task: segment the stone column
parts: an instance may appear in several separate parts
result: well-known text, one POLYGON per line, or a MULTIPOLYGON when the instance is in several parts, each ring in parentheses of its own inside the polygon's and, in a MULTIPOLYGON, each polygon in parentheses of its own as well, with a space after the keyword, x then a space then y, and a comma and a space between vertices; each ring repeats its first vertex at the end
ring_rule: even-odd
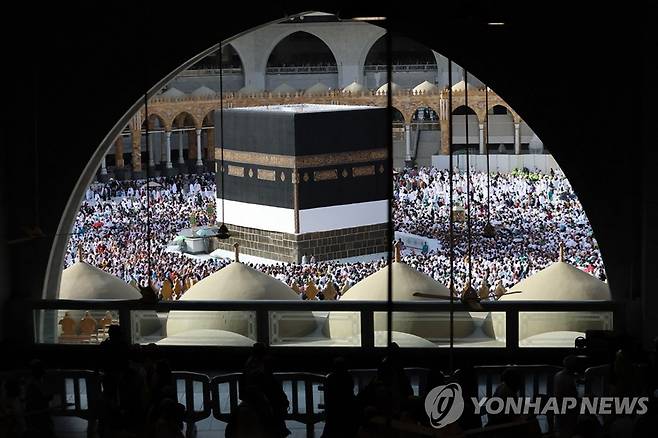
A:
POLYGON ((153 144, 151 136, 151 132, 150 131, 146 134, 148 137, 146 140, 148 144, 148 163, 149 167, 154 167, 155 165, 153 144))
POLYGON ((107 175, 106 158, 106 154, 103 154, 102 161, 101 159, 100 171, 101 175, 107 175))
POLYGON ((165 131, 165 136, 166 142, 165 140, 166 158, 166 166, 167 170, 172 168, 171 155, 171 132, 172 131, 169 130, 165 131))
POLYGON ((441 131, 441 154, 448 155, 449 153, 450 130, 449 121, 442 119, 440 123, 441 131))
POLYGON ((514 125, 514 150, 516 155, 518 155, 521 153, 521 149, 520 128, 520 123, 515 122, 514 125))
POLYGON ((159 161, 160 163, 164 163, 166 168, 167 156, 166 140, 167 134, 167 128, 164 128, 163 132, 160 133, 159 144, 160 148, 159 161))
POLYGON ((183 152, 184 148, 183 143, 183 139, 184 131, 180 130, 179 133, 179 140, 178 147, 179 153, 178 160, 178 164, 184 164, 184 156, 183 152))
POLYGON ((485 146, 484 124, 480 122, 479 127, 479 150, 482 155, 486 154, 486 149, 485 151, 486 145, 485 146))
POLYGON ((411 128, 410 124, 405 124, 404 131, 405 129, 405 160, 410 162, 411 158, 411 128))
POLYGON ((212 161, 214 161, 215 158, 214 153, 215 147, 215 143, 214 128, 211 128, 206 130, 207 134, 207 160, 212 161))
POLYGON ((108 181, 110 176, 108 174, 107 169, 107 165, 106 161, 107 153, 104 153, 101 159, 100 166, 100 172, 97 178, 99 182, 106 182, 108 181))
POLYGON ((115 167, 118 169, 123 169, 125 165, 123 155, 123 148, 124 144, 123 141, 124 141, 122 136, 120 135, 117 139, 114 144, 115 148, 115 167))
POLYGON ((195 162, 197 157, 196 154, 196 150, 197 150, 195 146, 196 142, 196 136, 195 129, 190 129, 185 131, 187 138, 188 160, 195 160, 195 162))
POLYGON ((132 168, 133 172, 142 172, 141 153, 141 131, 137 130, 131 130, 132 150, 132 168))
POLYGON ((196 151, 197 151, 196 155, 197 159, 196 162, 196 166, 199 167, 203 166, 202 156, 201 137, 202 130, 200 129, 196 129, 196 151))

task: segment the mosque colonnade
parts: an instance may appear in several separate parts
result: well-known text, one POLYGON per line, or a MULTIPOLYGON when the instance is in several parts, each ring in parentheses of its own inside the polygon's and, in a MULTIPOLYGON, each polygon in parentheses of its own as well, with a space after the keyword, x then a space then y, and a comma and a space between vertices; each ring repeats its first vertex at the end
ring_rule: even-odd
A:
MULTIPOLYGON (((187 150, 187 158, 192 168, 210 168, 214 160, 215 137, 212 115, 222 102, 216 93, 199 96, 182 94, 175 97, 160 95, 149 101, 148 112, 149 145, 146 149, 146 126, 144 109, 135 114, 107 154, 114 157, 114 171, 116 175, 128 175, 130 170, 135 178, 145 174, 142 152, 147 152, 146 164, 152 168, 158 168, 162 174, 170 175, 187 167, 183 151, 187 150), (126 152, 130 153, 131 170, 127 166, 125 156, 126 152), (176 155, 175 164, 172 158, 174 150, 176 155), (125 147, 129 138, 130 149, 125 147), (154 150, 157 146, 159 154, 154 150)), ((224 93, 223 104, 225 108, 293 104, 324 104, 386 106, 386 92, 366 91, 354 93, 331 90, 322 94, 307 95, 302 92, 279 94, 269 92, 249 93, 224 93)), ((411 125, 416 122, 414 115, 419 108, 428 108, 438 113, 438 125, 441 132, 440 154, 447 154, 450 128, 449 115, 449 89, 426 92, 407 90, 396 90, 393 96, 393 105, 399 113, 395 128, 404 136, 407 159, 411 154, 411 125)), ((487 111, 491 114, 494 107, 505 107, 514 127, 514 153, 521 153, 521 129, 522 119, 498 95, 491 91, 485 96, 485 90, 468 87, 468 114, 476 118, 477 128, 469 132, 469 141, 479 145, 479 153, 485 153, 487 111), (485 110, 485 100, 489 104, 485 110)), ((457 108, 464 107, 465 93, 458 85, 453 86, 452 97, 453 114, 457 108)), ((457 131, 458 124, 463 123, 463 117, 453 115, 453 125, 455 132, 453 143, 465 142, 464 134, 457 131)), ((101 175, 107 174, 106 159, 101 162, 100 171, 101 175)))

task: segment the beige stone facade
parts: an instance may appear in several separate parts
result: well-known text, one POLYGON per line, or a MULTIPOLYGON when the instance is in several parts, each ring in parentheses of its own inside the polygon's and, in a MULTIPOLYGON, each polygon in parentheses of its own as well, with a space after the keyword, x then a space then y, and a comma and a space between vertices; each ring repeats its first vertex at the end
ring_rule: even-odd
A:
MULTIPOLYGON (((174 128, 186 127, 198 130, 204 128, 208 132, 206 143, 201 148, 204 158, 212 161, 216 139, 212 128, 214 111, 219 108, 221 102, 218 94, 204 96, 166 97, 156 96, 148 103, 149 122, 157 118, 166 132, 170 132, 174 128)), ((387 103, 386 94, 367 91, 357 93, 344 93, 340 91, 332 91, 322 94, 307 95, 302 92, 284 95, 265 92, 247 94, 230 92, 224 93, 223 104, 225 108, 263 106, 269 105, 315 103, 319 104, 358 105, 385 107, 387 103)), ((439 122, 442 138, 441 153, 446 154, 449 137, 449 89, 443 89, 425 93, 408 90, 397 90, 393 96, 393 106, 404 116, 404 123, 410 123, 415 111, 422 107, 429 107, 439 115, 439 122)), ((516 124, 521 122, 519 115, 493 91, 488 92, 488 108, 485 108, 485 89, 468 89, 468 105, 476 115, 480 124, 486 123, 486 112, 497 105, 505 106, 516 124)), ((131 131, 133 151, 132 158, 133 170, 142 170, 140 149, 142 122, 145 116, 143 108, 133 119, 127 128, 131 131)), ((465 103, 465 92, 462 90, 453 90, 452 95, 452 111, 465 103)), ((189 147, 189 158, 197 159, 196 148, 189 147)), ((115 146, 115 155, 120 156, 123 152, 118 141, 115 146)), ((194 131, 190 131, 190 144, 194 144, 196 140, 194 131)), ((123 160, 117 160, 117 168, 123 168, 123 160)))

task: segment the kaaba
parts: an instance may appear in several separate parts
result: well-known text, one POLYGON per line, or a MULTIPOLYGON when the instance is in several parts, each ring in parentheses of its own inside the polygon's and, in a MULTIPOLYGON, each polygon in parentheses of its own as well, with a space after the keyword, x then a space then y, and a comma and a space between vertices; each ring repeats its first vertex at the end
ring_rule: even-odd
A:
POLYGON ((359 256, 387 251, 386 238, 388 214, 387 188, 389 183, 387 152, 388 133, 386 108, 363 106, 297 104, 242 108, 230 108, 223 111, 223 149, 220 144, 221 115, 215 110, 217 179, 217 217, 221 220, 223 195, 224 220, 231 232, 231 239, 218 242, 220 248, 231 250, 234 242, 239 242, 244 253, 285 262, 300 262, 304 254, 314 255, 318 261, 359 256))

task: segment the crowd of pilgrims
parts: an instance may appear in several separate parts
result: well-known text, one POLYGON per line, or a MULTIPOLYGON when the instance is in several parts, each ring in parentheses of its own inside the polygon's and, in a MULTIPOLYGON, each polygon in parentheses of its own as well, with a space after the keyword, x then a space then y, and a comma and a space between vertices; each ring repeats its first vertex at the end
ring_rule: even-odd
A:
MULTIPOLYGON (((506 288, 557 261, 560 243, 565 245, 565 261, 605 281, 604 266, 588 220, 568 181, 560 171, 552 171, 547 175, 524 170, 505 173, 470 172, 470 206, 467 197, 467 174, 455 172, 453 178, 453 205, 471 214, 471 230, 469 234, 466 221, 454 221, 454 277, 456 290, 460 290, 465 283, 470 261, 472 274, 471 286, 478 288, 485 280, 490 287, 500 282, 506 288), (485 237, 482 230, 488 219, 495 226, 496 238, 485 237)), ((111 181, 90 185, 76 218, 65 256, 65 268, 76 262, 81 251, 84 260, 135 285, 151 285, 160 292, 166 279, 171 285, 176 299, 191 285, 230 263, 229 259, 192 257, 167 249, 181 229, 215 223, 216 186, 213 173, 199 175, 153 178, 147 187, 144 181, 111 181), (149 250, 151 255, 150 270, 148 260, 149 250)), ((447 170, 432 168, 401 169, 394 177, 394 222, 396 230, 436 240, 435 250, 405 248, 402 261, 448 286, 450 279, 449 234, 449 178, 447 170)), ((311 263, 249 263, 255 268, 299 289, 300 296, 306 299, 305 288, 312 283, 321 291, 331 283, 338 294, 386 265, 386 259, 353 263, 317 260, 311 256, 311 263)), ((322 292, 316 298, 323 299, 322 292)))

